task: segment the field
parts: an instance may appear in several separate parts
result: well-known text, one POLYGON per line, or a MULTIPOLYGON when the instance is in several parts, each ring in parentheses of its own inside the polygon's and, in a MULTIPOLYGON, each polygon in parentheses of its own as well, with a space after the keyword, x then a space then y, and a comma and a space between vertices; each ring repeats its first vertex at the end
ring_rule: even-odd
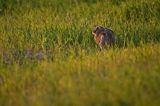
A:
POLYGON ((160 0, 0 0, 0 106, 66 106, 159 106, 160 102, 160 18, 160 0), (116 34, 116 43, 114 47, 109 47, 100 51, 93 38, 92 29, 95 25, 101 25, 112 29, 116 34))

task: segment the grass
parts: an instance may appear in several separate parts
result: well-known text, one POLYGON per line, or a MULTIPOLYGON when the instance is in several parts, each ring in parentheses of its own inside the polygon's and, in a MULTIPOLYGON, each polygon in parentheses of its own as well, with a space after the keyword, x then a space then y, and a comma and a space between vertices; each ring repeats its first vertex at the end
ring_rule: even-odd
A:
POLYGON ((0 3, 0 56, 0 105, 5 106, 22 106, 27 105, 34 106, 53 105, 62 106, 66 105, 81 106, 85 105, 90 106, 94 105, 107 106, 158 106, 160 102, 159 96, 160 80, 160 30, 160 11, 160 0, 132 0, 128 1, 124 0, 71 0, 38 0, 1 0, 0 3), (100 51, 94 41, 91 31, 94 25, 100 25, 111 28, 115 31, 117 39, 115 47, 100 51))

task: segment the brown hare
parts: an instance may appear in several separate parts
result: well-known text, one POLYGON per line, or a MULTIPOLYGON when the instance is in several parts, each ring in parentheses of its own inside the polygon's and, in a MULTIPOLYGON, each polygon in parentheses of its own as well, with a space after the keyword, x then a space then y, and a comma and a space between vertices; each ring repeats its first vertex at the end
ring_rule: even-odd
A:
POLYGON ((103 26, 97 26, 93 28, 92 33, 94 35, 94 39, 101 49, 103 49, 105 45, 113 46, 115 43, 115 35, 113 31, 111 29, 102 27, 103 26))

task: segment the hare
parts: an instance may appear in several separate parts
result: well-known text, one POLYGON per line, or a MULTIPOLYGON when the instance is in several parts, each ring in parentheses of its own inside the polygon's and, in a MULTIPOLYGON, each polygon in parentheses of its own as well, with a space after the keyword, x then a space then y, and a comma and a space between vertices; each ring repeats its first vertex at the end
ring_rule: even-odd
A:
POLYGON ((115 35, 113 31, 111 29, 102 27, 103 26, 97 26, 93 28, 92 33, 94 35, 94 39, 99 46, 101 50, 102 49, 103 49, 105 45, 113 46, 115 43, 115 35))

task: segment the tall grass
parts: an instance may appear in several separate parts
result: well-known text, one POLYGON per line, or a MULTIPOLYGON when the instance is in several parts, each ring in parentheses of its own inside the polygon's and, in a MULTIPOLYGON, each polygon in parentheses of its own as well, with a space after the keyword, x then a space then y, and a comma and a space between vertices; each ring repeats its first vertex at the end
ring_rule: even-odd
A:
MULTIPOLYGON (((159 41, 159 13, 159 1, 140 1, 143 3, 140 3, 137 1, 122 2, 121 5, 115 5, 108 1, 87 4, 87 3, 80 2, 76 6, 70 2, 64 1, 61 3, 53 1, 51 3, 52 5, 47 7, 43 6, 47 2, 42 0, 43 1, 39 2, 29 0, 33 4, 38 5, 43 5, 41 6, 36 8, 28 2, 22 5, 29 5, 29 11, 27 8, 26 10, 19 6, 20 10, 14 11, 10 14, 6 11, 7 13, 1 17, 1 39, 5 39, 4 42, 2 40, 1 43, 7 45, 6 43, 13 44, 14 47, 25 45, 27 41, 28 46, 40 46, 44 47, 58 45, 71 45, 75 47, 75 45, 81 45, 84 47, 94 47, 93 41, 93 37, 91 35, 91 30, 94 25, 102 25, 107 27, 111 27, 116 33, 118 39, 117 46, 120 47, 126 46, 131 44, 138 45, 140 41, 147 42, 154 42, 159 41), (68 9, 67 9, 70 5, 74 5, 68 9), (53 6, 54 3, 57 7, 53 6), (60 3, 62 6, 59 7, 60 3)), ((18 4, 15 4, 16 9, 18 4)), ((14 9, 14 5, 12 3, 13 7, 14 9)))
POLYGON ((105 0, 0 0, 0 82, 0 105, 4 106, 13 105, 31 105, 35 106, 46 105, 82 105, 99 105, 142 106, 159 105, 160 101, 159 97, 160 79, 159 75, 160 65, 160 43, 160 1, 158 0, 105 0), (115 47, 100 51, 94 41, 91 31, 95 25, 100 25, 111 28, 116 34, 116 43, 115 47))

